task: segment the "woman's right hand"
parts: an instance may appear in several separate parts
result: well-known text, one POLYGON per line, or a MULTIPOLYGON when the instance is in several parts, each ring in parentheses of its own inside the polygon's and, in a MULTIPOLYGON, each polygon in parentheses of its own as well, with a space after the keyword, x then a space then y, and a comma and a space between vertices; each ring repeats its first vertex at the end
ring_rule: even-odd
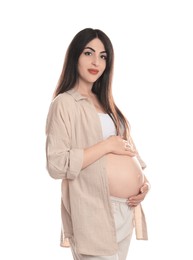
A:
POLYGON ((106 146, 108 153, 111 153, 119 155, 127 155, 132 157, 136 155, 136 151, 132 149, 132 148, 129 144, 127 140, 125 140, 120 136, 110 136, 105 140, 106 144, 106 146))

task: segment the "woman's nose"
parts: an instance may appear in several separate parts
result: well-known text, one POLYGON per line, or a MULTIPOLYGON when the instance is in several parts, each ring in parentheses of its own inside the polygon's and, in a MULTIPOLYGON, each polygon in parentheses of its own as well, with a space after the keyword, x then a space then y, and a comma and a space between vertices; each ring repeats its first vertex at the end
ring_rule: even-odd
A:
POLYGON ((99 66, 99 58, 97 56, 93 56, 92 64, 95 66, 99 66))

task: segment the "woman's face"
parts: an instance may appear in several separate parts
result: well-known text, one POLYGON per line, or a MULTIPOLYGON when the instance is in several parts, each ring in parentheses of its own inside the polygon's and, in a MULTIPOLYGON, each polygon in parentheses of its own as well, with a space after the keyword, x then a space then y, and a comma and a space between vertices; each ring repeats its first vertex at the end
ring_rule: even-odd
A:
POLYGON ((103 43, 97 38, 95 38, 86 45, 78 60, 78 67, 79 79, 85 82, 86 83, 94 83, 103 73, 106 67, 106 64, 107 54, 104 47, 103 43))

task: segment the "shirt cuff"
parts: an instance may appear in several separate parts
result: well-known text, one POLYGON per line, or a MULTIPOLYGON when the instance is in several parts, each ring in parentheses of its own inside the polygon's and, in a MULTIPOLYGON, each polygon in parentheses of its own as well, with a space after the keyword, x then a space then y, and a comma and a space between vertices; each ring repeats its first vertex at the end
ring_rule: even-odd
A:
POLYGON ((82 168, 83 160, 83 156, 84 152, 83 149, 72 149, 68 152, 70 153, 69 156, 69 166, 67 172, 67 179, 75 179, 78 175, 80 172, 82 168))

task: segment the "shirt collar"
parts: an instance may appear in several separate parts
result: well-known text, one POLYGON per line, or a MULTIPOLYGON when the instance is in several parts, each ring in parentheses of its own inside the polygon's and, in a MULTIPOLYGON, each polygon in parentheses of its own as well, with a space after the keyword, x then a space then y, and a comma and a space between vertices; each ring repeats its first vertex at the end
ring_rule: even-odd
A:
POLYGON ((69 94, 77 101, 84 99, 88 99, 87 98, 81 95, 77 90, 73 89, 69 90, 66 92, 69 94))

